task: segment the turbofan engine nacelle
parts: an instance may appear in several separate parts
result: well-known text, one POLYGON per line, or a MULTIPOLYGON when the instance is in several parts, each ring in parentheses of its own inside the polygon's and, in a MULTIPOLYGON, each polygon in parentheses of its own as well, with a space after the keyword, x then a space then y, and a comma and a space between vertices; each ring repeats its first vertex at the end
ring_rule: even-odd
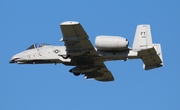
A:
POLYGON ((95 45, 98 50, 127 50, 128 48, 129 43, 126 38, 125 38, 118 36, 97 36, 95 40, 95 45))

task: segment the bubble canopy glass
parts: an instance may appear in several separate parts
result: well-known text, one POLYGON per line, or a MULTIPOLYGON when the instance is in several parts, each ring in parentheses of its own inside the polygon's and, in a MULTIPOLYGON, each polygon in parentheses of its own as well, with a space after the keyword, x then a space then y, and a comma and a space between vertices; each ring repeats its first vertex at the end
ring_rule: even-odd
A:
POLYGON ((35 44, 34 44, 27 48, 26 50, 39 48, 47 45, 51 45, 50 44, 42 43, 37 43, 35 44))

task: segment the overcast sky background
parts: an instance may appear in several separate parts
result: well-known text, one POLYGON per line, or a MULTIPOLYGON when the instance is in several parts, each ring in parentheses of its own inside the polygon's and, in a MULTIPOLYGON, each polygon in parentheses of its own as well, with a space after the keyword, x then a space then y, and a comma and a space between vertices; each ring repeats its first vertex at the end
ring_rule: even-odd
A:
POLYGON ((1 52, 0 71, 0 110, 73 110, 137 110, 180 110, 180 70, 179 66, 180 58, 179 50, 180 34, 180 4, 179 0, 116 0, 98 1, 94 0, 89 1, 85 0, 38 0, 34 1, 26 0, 1 0, 0 3, 0 48, 1 52), (32 44, 35 43, 47 43, 55 45, 63 45, 63 42, 59 42, 62 36, 59 26, 59 23, 71 20, 80 22, 88 34, 93 45, 96 35, 117 35, 125 37, 129 40, 131 48, 134 37, 136 26, 139 24, 150 24, 154 43, 160 43, 162 47, 164 62, 164 67, 148 71, 143 70, 141 60, 115 61, 105 63, 108 68, 113 74, 115 78, 115 81, 106 83, 93 80, 84 80, 83 76, 76 77, 72 74, 68 72, 72 67, 65 66, 61 64, 55 65, 51 64, 45 65, 28 65, 8 64, 9 61, 13 55, 24 50, 32 44))

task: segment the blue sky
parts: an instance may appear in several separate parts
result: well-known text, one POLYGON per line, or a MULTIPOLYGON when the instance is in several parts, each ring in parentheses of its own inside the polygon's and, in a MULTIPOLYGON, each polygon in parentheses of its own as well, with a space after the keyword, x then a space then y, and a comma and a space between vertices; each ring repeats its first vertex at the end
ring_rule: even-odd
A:
POLYGON ((98 1, 70 0, 42 0, 30 1, 20 0, 16 1, 12 0, 0 0, 0 30, 1 44, 0 48, 1 52, 0 71, 0 110, 55 110, 59 109, 63 110, 97 110, 95 109, 104 110, 121 110, 119 109, 128 110, 180 110, 180 76, 179 63, 180 59, 179 55, 180 27, 180 21, 179 6, 180 2, 177 0, 135 0, 137 1, 129 0, 98 1), (68 67, 61 64, 55 65, 25 65, 9 64, 8 62, 13 55, 24 50, 33 43, 41 42, 57 45, 63 45, 63 43, 59 41, 62 36, 59 26, 60 22, 71 20, 80 22, 88 34, 93 45, 96 35, 117 35, 125 37, 129 40, 131 47, 133 42, 136 26, 139 24, 150 24, 154 43, 161 43, 164 61, 164 67, 148 71, 143 70, 141 60, 130 60, 126 62, 122 61, 114 61, 105 63, 108 68, 113 74, 115 78, 114 82, 103 83, 93 80, 84 80, 83 76, 76 77, 67 71, 73 67, 68 67))

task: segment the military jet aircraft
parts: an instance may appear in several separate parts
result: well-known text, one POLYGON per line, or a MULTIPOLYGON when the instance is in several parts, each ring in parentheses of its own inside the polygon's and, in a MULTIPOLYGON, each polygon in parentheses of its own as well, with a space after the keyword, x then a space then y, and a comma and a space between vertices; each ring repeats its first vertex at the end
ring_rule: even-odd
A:
POLYGON ((67 21, 60 24, 61 31, 62 31, 63 38, 59 40, 64 42, 64 46, 55 46, 44 43, 38 44, 34 44, 29 47, 24 51, 17 54, 12 57, 10 63, 27 64, 47 64, 51 63, 54 64, 61 63, 68 66, 75 66, 68 71, 72 73, 76 76, 84 75, 86 79, 94 78, 95 80, 102 81, 112 81, 115 79, 111 73, 107 68, 104 63, 105 61, 120 60, 141 59, 143 62, 143 69, 148 70, 155 68, 163 66, 163 61, 162 57, 161 44, 153 44, 152 39, 151 33, 150 26, 145 24, 137 26, 134 40, 132 48, 128 47, 129 43, 127 39, 119 36, 115 36, 101 35, 96 37, 95 42, 95 48, 91 43, 87 34, 79 22, 73 21, 67 21))

